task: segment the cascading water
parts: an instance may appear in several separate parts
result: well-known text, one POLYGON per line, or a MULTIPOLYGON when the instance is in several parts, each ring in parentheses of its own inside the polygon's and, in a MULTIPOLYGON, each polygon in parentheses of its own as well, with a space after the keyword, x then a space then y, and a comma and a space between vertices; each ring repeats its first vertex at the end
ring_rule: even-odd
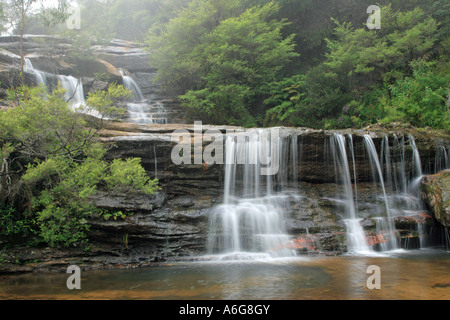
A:
MULTIPOLYGON (((346 138, 341 134, 335 134, 331 139, 331 149, 335 165, 335 169, 341 183, 344 187, 344 203, 346 210, 346 216, 344 220, 347 228, 347 236, 349 244, 349 250, 351 253, 362 254, 370 253, 373 251, 368 244, 365 233, 360 223, 361 219, 357 216, 357 201, 355 200, 351 178, 346 145, 346 138)), ((349 138, 350 142, 352 155, 354 178, 356 182, 356 172, 353 147, 353 140, 349 138)), ((355 185, 355 195, 357 194, 356 183, 355 185)))
MULTIPOLYGON (((304 203, 308 209, 308 189, 301 177, 303 164, 311 166, 311 155, 302 152, 304 148, 311 150, 311 141, 296 130, 282 129, 282 137, 276 140, 271 139, 270 129, 253 129, 227 136, 225 143, 224 203, 213 209, 210 216, 210 231, 208 239, 208 253, 216 259, 253 259, 267 257, 294 256, 297 250, 303 250, 305 245, 299 242, 307 237, 319 242, 320 234, 310 234, 308 221, 297 222, 301 227, 289 235, 286 230, 297 223, 292 218, 304 203), (271 161, 260 161, 269 154, 273 162, 277 158, 278 169, 275 175, 261 175, 261 169, 271 161)), ((334 202, 338 213, 344 207, 342 215, 337 214, 345 226, 349 253, 359 255, 378 255, 379 253, 396 252, 401 248, 409 249, 422 248, 426 245, 425 207, 417 191, 417 182, 422 175, 422 162, 413 136, 398 137, 394 135, 375 140, 380 142, 379 151, 370 135, 357 136, 334 133, 326 142, 324 150, 331 151, 322 157, 314 152, 313 159, 323 159, 325 166, 333 166, 337 185, 336 192, 322 195, 324 200, 334 202), (397 230, 396 224, 408 220, 408 225, 397 230)), ((448 165, 447 149, 441 147, 437 152, 435 163, 436 168, 448 165)))
POLYGON ((133 96, 133 102, 141 102, 145 100, 145 99, 139 87, 132 77, 129 76, 125 74, 123 70, 119 70, 122 77, 124 86, 130 90, 132 92, 133 96))
POLYGON ((224 203, 212 211, 210 220, 209 253, 222 260, 228 260, 257 259, 273 257, 288 257, 295 256, 295 252, 288 248, 289 238, 285 231, 284 224, 284 206, 286 202, 286 196, 274 191, 273 186, 274 175, 262 175, 263 166, 268 163, 262 159, 267 158, 269 153, 272 164, 280 160, 280 147, 281 139, 273 139, 267 130, 254 130, 242 135, 228 136, 226 140, 224 203))
POLYGON ((128 122, 136 123, 141 124, 166 124, 169 122, 167 117, 166 110, 164 106, 161 102, 157 101, 152 101, 151 103, 144 101, 142 102, 131 102, 127 103, 128 122))
MULTIPOLYGON (((410 236, 404 237, 402 247, 422 247, 426 245, 424 221, 421 217, 426 210, 420 197, 419 190, 419 183, 423 176, 421 158, 413 136, 409 136, 398 139, 395 135, 391 141, 387 136, 381 139, 380 154, 379 154, 372 138, 368 134, 362 137, 366 161, 368 161, 370 177, 366 177, 367 181, 362 187, 370 183, 375 186, 370 187, 371 202, 366 201, 360 204, 365 207, 363 212, 358 212, 358 192, 356 161, 352 135, 345 136, 336 132, 331 138, 330 149, 332 154, 337 182, 342 187, 337 191, 346 210, 343 219, 347 229, 348 249, 350 253, 361 254, 373 254, 374 250, 383 252, 397 250, 400 246, 400 239, 394 223, 395 219, 405 219, 409 221, 416 221, 416 230, 417 240, 409 243, 415 230, 410 230, 410 236), (373 231, 365 231, 361 224, 362 220, 373 231)), ((439 168, 445 161, 446 149, 441 147, 437 152, 436 161, 435 167, 439 168)), ((357 159, 361 159, 361 153, 357 159)))
POLYGON ((435 164, 434 163, 436 173, 447 169, 450 169, 450 148, 448 151, 444 146, 440 146, 436 151, 435 164))
POLYGON ((373 182, 377 181, 377 177, 380 185, 381 190, 386 210, 385 215, 386 220, 387 218, 387 230, 382 231, 387 233, 388 243, 390 245, 385 245, 384 248, 388 247, 392 249, 397 249, 397 242, 395 232, 395 228, 391 214, 391 210, 385 186, 383 172, 378 155, 376 148, 372 139, 369 135, 364 135, 364 141, 368 155, 369 155, 370 163, 373 175, 373 182))
POLYGON ((65 96, 66 100, 72 107, 77 108, 85 104, 85 98, 83 86, 81 79, 77 79, 72 76, 59 75, 57 78, 62 87, 66 90, 65 96))
MULTIPOLYGON (((393 145, 390 147, 388 137, 384 137, 381 156, 384 172, 386 191, 388 195, 390 211, 393 217, 400 216, 419 217, 426 210, 420 197, 419 186, 423 176, 422 163, 420 156, 414 137, 409 135, 407 141, 404 136, 400 140, 394 134, 393 145)), ((423 248, 426 244, 424 236, 424 230, 423 221, 415 218, 417 222, 416 232, 417 232, 419 239, 418 247, 423 248)))
POLYGON ((30 59, 26 58, 23 60, 25 61, 24 70, 35 75, 37 85, 44 85, 48 87, 55 86, 55 82, 59 83, 66 91, 65 96, 66 101, 75 109, 85 104, 85 98, 84 94, 83 85, 81 79, 77 79, 72 76, 56 75, 35 69, 30 59))
POLYGON ((128 89, 132 92, 133 96, 132 101, 128 102, 127 105, 128 118, 127 121, 135 123, 144 124, 167 124, 168 122, 167 114, 166 110, 161 102, 157 101, 147 101, 144 96, 139 86, 136 82, 132 77, 127 75, 123 70, 119 70, 122 76, 123 82, 124 87, 128 89))
MULTIPOLYGON (((159 101, 147 101, 144 97, 138 85, 133 78, 125 74, 124 70, 120 70, 122 77, 124 86, 132 92, 133 96, 132 101, 127 103, 128 121, 141 124, 167 124, 169 121, 167 116, 167 112, 163 104, 159 101)), ((82 81, 72 76, 60 75, 56 75, 35 69, 30 59, 24 58, 24 70, 28 73, 33 74, 37 85, 41 84, 47 86, 51 90, 59 82, 62 88, 66 89, 65 97, 66 101, 75 109, 85 105, 85 98, 82 81)), ((101 117, 98 113, 93 110, 83 110, 94 116, 101 117)))
POLYGON ((28 58, 24 58, 24 71, 30 73, 34 74, 36 83, 38 85, 42 84, 46 85, 46 81, 47 75, 46 73, 39 70, 35 69, 30 59, 28 58))
POLYGON ((415 140, 410 134, 409 138, 410 144, 411 149, 412 147, 413 155, 413 164, 412 162, 413 167, 411 181, 410 189, 409 192, 413 193, 417 193, 418 191, 419 184, 423 176, 421 159, 420 156, 418 149, 415 142, 415 140))

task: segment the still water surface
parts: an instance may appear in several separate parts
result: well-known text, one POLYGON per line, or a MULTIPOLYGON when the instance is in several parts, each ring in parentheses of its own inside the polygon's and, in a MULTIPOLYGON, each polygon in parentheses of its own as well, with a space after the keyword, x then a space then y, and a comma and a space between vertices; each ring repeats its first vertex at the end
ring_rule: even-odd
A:
POLYGON ((0 276, 0 299, 42 299, 75 300, 86 299, 159 300, 265 300, 269 299, 282 300, 382 300, 450 300, 450 252, 429 249, 413 251, 403 251, 376 256, 303 257, 258 261, 202 262, 177 263, 145 268, 128 270, 92 271, 81 271, 81 290, 69 291, 66 286, 67 274, 31 274, 16 276, 0 276), (368 278, 367 268, 372 265, 381 267, 381 290, 370 290, 365 286, 368 278))

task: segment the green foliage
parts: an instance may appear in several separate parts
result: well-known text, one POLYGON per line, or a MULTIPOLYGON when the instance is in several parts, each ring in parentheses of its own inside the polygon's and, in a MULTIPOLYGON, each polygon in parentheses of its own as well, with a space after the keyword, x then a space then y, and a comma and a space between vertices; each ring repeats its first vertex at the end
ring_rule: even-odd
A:
POLYGON ((24 238, 31 236, 34 232, 34 227, 35 221, 25 216, 18 215, 15 208, 10 206, 6 207, 0 207, 0 239, 12 239, 17 242, 22 242, 24 238))
POLYGON ((332 37, 326 39, 327 50, 322 63, 310 69, 305 75, 301 84, 297 85, 293 100, 285 93, 289 91, 289 86, 271 92, 273 96, 265 101, 272 102, 284 96, 281 103, 266 112, 269 119, 275 118, 283 124, 306 126, 321 128, 336 128, 357 127, 381 121, 399 120, 409 122, 417 126, 431 126, 437 128, 446 128, 448 121, 448 106, 446 102, 449 85, 448 76, 438 75, 431 69, 433 59, 437 59, 443 69, 448 71, 448 63, 444 61, 445 53, 441 50, 440 55, 437 49, 441 46, 438 35, 439 25, 435 19, 427 15, 423 9, 417 8, 403 12, 396 11, 390 6, 383 6, 382 11, 382 30, 375 31, 364 28, 354 28, 351 23, 334 21, 336 25, 332 37))
POLYGON ((207 88, 199 90, 195 90, 188 91, 185 95, 179 96, 185 108, 189 110, 190 118, 209 122, 210 123, 222 123, 226 118, 226 123, 233 125, 241 125, 251 127, 257 124, 246 108, 246 102, 249 97, 250 88, 233 84, 228 85, 219 85, 213 88, 207 88))
POLYGON ((158 190, 157 180, 151 180, 140 164, 140 159, 115 160, 110 164, 98 158, 87 157, 83 162, 76 163, 62 159, 55 160, 51 159, 29 167, 22 180, 33 190, 45 187, 33 201, 33 208, 37 215, 37 221, 43 241, 53 246, 67 246, 85 242, 89 229, 86 219, 93 215, 103 215, 106 219, 112 216, 116 219, 127 217, 123 212, 104 212, 96 207, 89 201, 89 197, 95 195, 99 186, 106 185, 105 190, 127 192, 140 190, 147 194, 151 194, 158 190))
POLYGON ((102 212, 100 213, 102 217, 106 220, 113 218, 113 220, 124 219, 127 217, 127 214, 125 214, 121 211, 118 211, 114 212, 102 212))
POLYGON ((59 88, 49 95, 43 87, 33 88, 23 87, 18 89, 14 95, 19 102, 15 108, 11 108, 4 112, 0 113, 0 121, 2 129, 2 135, 11 142, 16 142, 20 143, 17 150, 25 157, 29 159, 38 158, 45 158, 51 155, 56 155, 76 157, 82 151, 85 141, 91 134, 90 130, 85 130, 85 122, 81 115, 75 114, 67 105, 64 100, 64 90, 59 88))
POLYGON ((265 105, 274 106, 268 110, 265 121, 265 125, 285 123, 289 125, 293 125, 292 120, 292 116, 296 111, 296 105, 304 95, 303 91, 303 87, 305 84, 305 77, 302 75, 297 75, 290 78, 286 78, 280 81, 271 84, 271 90, 268 92, 272 95, 264 101, 265 105))
POLYGON ((121 212, 104 212, 96 207, 89 201, 89 197, 95 195, 99 186, 105 186, 104 190, 115 191, 142 191, 147 194, 151 194, 158 190, 157 180, 152 180, 147 176, 145 171, 140 164, 140 159, 116 160, 109 164, 98 158, 87 157, 83 162, 77 163, 61 159, 57 161, 51 159, 33 166, 29 166, 27 171, 22 180, 33 190, 40 189, 45 185, 45 189, 39 192, 33 202, 33 208, 37 216, 37 223, 40 229, 40 235, 45 243, 55 246, 68 246, 86 241, 89 229, 86 219, 93 215, 103 215, 106 219, 112 216, 116 219, 127 217, 121 212))
POLYGON ((257 2, 253 1, 220 1, 192 0, 168 22, 152 27, 146 42, 152 51, 151 62, 159 71, 158 81, 180 99, 190 120, 200 120, 211 123, 249 126, 268 125, 308 126, 318 128, 341 128, 366 125, 391 118, 401 119, 422 126, 445 127, 441 111, 444 83, 441 88, 421 90, 416 86, 415 91, 424 93, 422 104, 441 105, 432 112, 424 112, 431 107, 412 107, 411 98, 401 100, 393 91, 404 81, 415 77, 412 62, 419 59, 444 61, 448 55, 448 31, 441 23, 446 21, 447 5, 435 0, 432 7, 420 0, 405 4, 398 1, 381 1, 382 19, 382 30, 371 30, 359 26, 368 20, 364 13, 367 5, 351 0, 329 6, 323 1, 282 0, 257 2), (306 54, 307 66, 299 64, 297 51, 306 54), (288 67, 294 67, 293 73, 288 72, 288 67), (301 45, 294 49, 295 41, 301 45), (290 34, 297 30, 299 35, 290 34), (420 112, 427 113, 419 117, 420 112))
MULTIPOLYGON (((420 118, 412 121, 418 125, 442 126, 442 121, 434 121, 417 115, 423 108, 408 111, 393 105, 392 99, 401 104, 410 105, 390 92, 406 78, 415 78, 411 62, 420 59, 437 62, 445 66, 450 42, 449 19, 450 6, 446 0, 412 0, 407 2, 399 0, 380 0, 376 3, 382 9, 382 29, 369 31, 366 27, 368 3, 355 0, 336 1, 318 0, 159 0, 81 0, 82 30, 68 31, 62 24, 51 30, 41 28, 46 14, 39 14, 28 20, 28 25, 40 31, 57 32, 64 31, 74 42, 75 50, 68 53, 76 61, 91 57, 88 52, 94 42, 106 44, 115 37, 129 40, 146 41, 151 53, 151 65, 159 69, 158 80, 169 93, 179 97, 190 120, 251 126, 260 125, 288 125, 322 127, 360 126, 391 118, 399 119, 420 118), (292 77, 302 77, 303 81, 295 81, 292 77)), ((428 104, 436 100, 432 90, 426 93, 428 104)), ((63 17, 65 7, 61 6, 54 18, 63 17)), ((11 10, 4 10, 7 16, 18 17, 10 14, 11 10)))
POLYGON ((124 86, 113 83, 108 86, 108 89, 89 93, 86 102, 88 108, 92 108, 103 116, 110 116, 114 114, 121 114, 125 111, 123 107, 117 107, 117 102, 122 101, 132 96, 132 92, 124 87, 124 86))
POLYGON ((283 70, 292 59, 298 55, 294 51, 293 36, 284 37, 281 30, 287 25, 286 21, 272 18, 280 9, 272 2, 259 6, 246 9, 241 1, 217 1, 195 0, 175 18, 170 21, 164 31, 158 34, 150 34, 147 44, 153 51, 151 64, 156 66, 159 71, 158 80, 178 94, 182 94, 180 98, 184 107, 189 110, 189 115, 214 123, 224 123, 251 126, 256 125, 256 119, 266 112, 261 104, 269 89, 269 83, 281 80, 283 70))
POLYGON ((137 158, 130 158, 125 160, 119 159, 115 159, 111 164, 109 170, 109 175, 104 178, 108 188, 111 190, 116 190, 126 192, 134 190, 141 190, 148 194, 152 194, 160 188, 157 185, 158 181, 157 179, 151 180, 146 173, 144 169, 141 165, 141 159, 137 158))
POLYGON ((393 112, 386 118, 383 121, 399 120, 408 122, 415 126, 429 126, 435 128, 450 130, 450 113, 447 100, 450 93, 449 85, 450 81, 450 74, 439 74, 436 70, 436 63, 419 60, 411 63, 413 71, 413 75, 397 81, 396 83, 390 86, 392 97, 391 101, 383 101, 387 98, 381 98, 380 101, 386 103, 393 112))
MULTIPOLYGON (((13 241, 15 235, 35 237, 34 241, 43 242, 52 246, 71 246, 86 242, 89 234, 88 218, 94 215, 112 216, 116 219, 126 217, 123 212, 103 212, 92 204, 90 200, 100 189, 107 191, 139 191, 150 194, 158 190, 157 180, 150 180, 140 163, 140 159, 115 160, 111 163, 104 161, 106 147, 95 140, 97 129, 89 127, 82 114, 71 109, 64 99, 64 90, 58 89, 49 94, 45 88, 30 88, 24 87, 12 92, 16 106, 0 113, 0 159, 3 164, 0 168, 0 193, 3 202, 8 210, 0 210, 0 219, 1 235, 13 241), (29 209, 24 219, 24 207, 29 209), (19 196, 13 197, 13 191, 19 196), (13 170, 16 166, 20 170, 13 170)), ((110 113, 116 101, 129 93, 122 86, 112 85, 107 90, 89 95, 88 102, 104 115, 110 113)))
POLYGON ((414 60, 430 52, 434 44, 437 25, 434 19, 426 16, 422 10, 418 8, 407 12, 395 12, 390 6, 382 7, 383 17, 383 26, 379 33, 363 28, 353 29, 351 24, 336 22, 337 26, 334 31, 334 40, 327 40, 329 50, 323 63, 330 69, 329 74, 339 80, 342 84, 342 89, 352 94, 353 98, 360 98, 362 91, 383 81, 389 84, 393 75, 400 73, 410 74, 409 63, 414 60))
POLYGON ((33 209, 36 213, 38 225, 43 241, 53 246, 68 246, 85 241, 88 228, 85 218, 99 210, 86 202, 87 197, 95 194, 97 186, 106 169, 106 164, 100 160, 87 158, 83 163, 73 163, 65 159, 51 159, 29 167, 22 180, 33 190, 38 190, 45 186, 43 190, 35 192, 37 196, 33 201, 33 209))

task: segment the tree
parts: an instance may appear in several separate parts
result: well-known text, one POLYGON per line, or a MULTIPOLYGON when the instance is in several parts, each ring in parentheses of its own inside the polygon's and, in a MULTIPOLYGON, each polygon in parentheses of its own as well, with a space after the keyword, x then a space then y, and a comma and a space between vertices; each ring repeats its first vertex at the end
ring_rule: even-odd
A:
POLYGON ((198 89, 202 87, 203 64, 201 60, 202 49, 206 46, 205 37, 217 27, 222 20, 231 17, 234 11, 242 11, 240 1, 235 0, 231 1, 221 0, 195 0, 190 2, 187 8, 180 10, 177 15, 166 24, 161 26, 156 26, 150 29, 146 42, 149 48, 152 53, 150 57, 150 65, 155 66, 158 70, 157 81, 173 94, 182 94, 191 89, 198 89))
POLYGON ((174 19, 170 21, 165 31, 158 35, 153 33, 149 38, 148 44, 153 51, 151 64, 157 67, 159 74, 158 79, 167 87, 179 95, 183 105, 192 117, 213 123, 223 123, 250 126, 254 126, 264 118, 265 108, 262 102, 270 89, 270 84, 282 79, 284 69, 291 60, 298 56, 294 51, 293 35, 284 38, 282 31, 287 21, 274 19, 279 7, 272 2, 246 9, 241 1, 203 0, 195 0, 174 19))
POLYGON ((6 30, 5 27, 5 16, 4 7, 5 5, 2 1, 0 4, 0 34, 1 34, 6 30))
MULTIPOLYGON (((302 96, 296 103, 296 108, 290 107, 289 112, 297 121, 289 120, 297 125, 311 125, 315 127, 345 127, 377 122, 387 115, 389 103, 378 103, 379 98, 393 99, 393 86, 403 79, 412 77, 415 73, 413 62, 419 59, 432 60, 437 58, 438 23, 419 8, 403 12, 396 11, 390 6, 381 7, 383 19, 382 29, 376 31, 365 28, 354 28, 351 23, 334 20, 336 25, 332 37, 326 39, 327 45, 327 50, 322 63, 314 67, 305 74, 305 80, 300 84, 302 96)), ((287 118, 282 113, 277 118, 287 118)))

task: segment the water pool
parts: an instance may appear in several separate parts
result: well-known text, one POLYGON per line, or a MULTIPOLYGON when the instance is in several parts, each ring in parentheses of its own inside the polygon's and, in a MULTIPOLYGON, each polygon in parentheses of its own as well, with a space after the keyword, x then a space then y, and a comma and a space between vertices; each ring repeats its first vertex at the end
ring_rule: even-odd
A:
POLYGON ((424 249, 412 251, 398 251, 374 256, 302 257, 243 261, 213 261, 181 262, 136 269, 131 269, 92 271, 81 271, 81 290, 69 290, 65 284, 69 274, 29 274, 9 276, 0 276, 0 299, 77 300, 105 299, 136 300, 371 300, 450 300, 450 253, 442 250, 424 249), (381 275, 381 290, 371 290, 367 289, 367 281, 370 276, 367 272, 368 267, 373 265, 380 266, 381 275))

